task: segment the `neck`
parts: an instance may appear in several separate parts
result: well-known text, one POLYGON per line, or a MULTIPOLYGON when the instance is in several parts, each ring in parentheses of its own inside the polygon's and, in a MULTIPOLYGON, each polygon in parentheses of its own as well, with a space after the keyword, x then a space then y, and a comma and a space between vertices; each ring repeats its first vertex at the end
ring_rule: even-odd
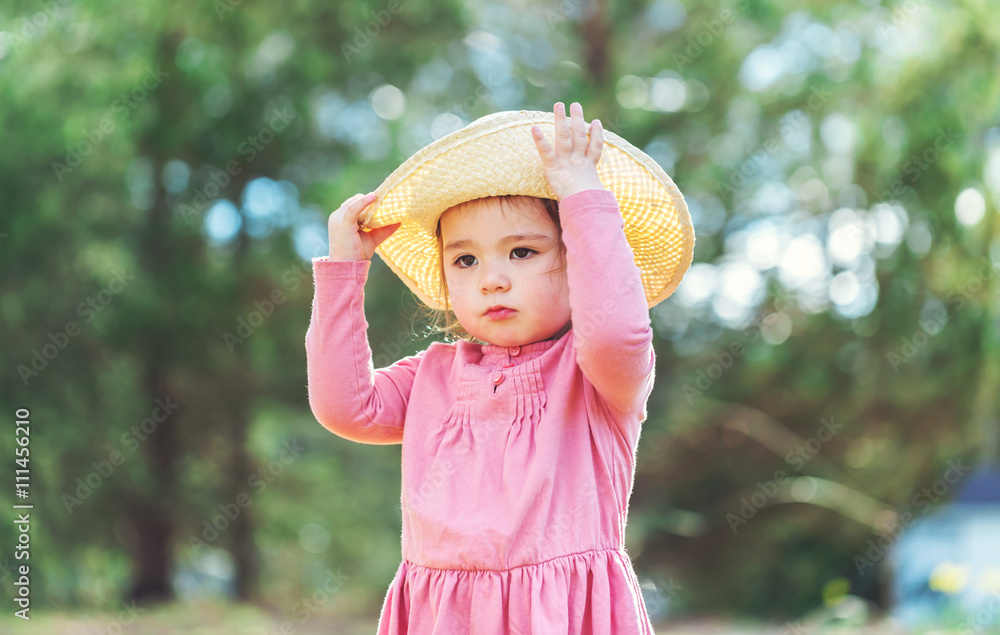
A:
POLYGON ((552 340, 556 340, 560 338, 567 333, 570 329, 572 325, 572 321, 568 321, 560 331, 555 334, 547 339, 552 340))

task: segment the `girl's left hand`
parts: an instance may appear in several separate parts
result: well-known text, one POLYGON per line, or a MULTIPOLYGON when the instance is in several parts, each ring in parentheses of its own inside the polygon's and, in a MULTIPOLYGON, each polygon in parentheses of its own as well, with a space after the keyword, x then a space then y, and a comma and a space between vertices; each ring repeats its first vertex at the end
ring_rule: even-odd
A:
POLYGON ((582 106, 576 102, 572 102, 570 121, 566 119, 565 107, 562 102, 557 102, 554 107, 555 125, 555 148, 550 144, 537 125, 532 126, 531 132, 542 161, 546 178, 558 201, 576 192, 593 189, 605 189, 598 176, 596 166, 601 156, 603 148, 603 131, 599 120, 595 119, 591 123, 589 141, 583 117, 582 106))

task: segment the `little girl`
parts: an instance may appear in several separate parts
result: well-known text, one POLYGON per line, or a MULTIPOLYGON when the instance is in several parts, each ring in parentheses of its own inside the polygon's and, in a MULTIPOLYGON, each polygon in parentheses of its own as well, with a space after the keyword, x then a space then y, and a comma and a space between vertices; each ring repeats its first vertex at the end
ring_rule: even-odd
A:
POLYGON ((649 634, 653 632, 624 540, 638 441, 656 366, 648 308, 672 293, 690 262, 694 238, 683 197, 653 160, 593 121, 588 132, 580 105, 573 102, 568 120, 562 102, 551 113, 515 112, 493 114, 432 143, 401 166, 374 195, 350 197, 329 219, 330 255, 313 259, 315 294, 306 342, 310 407, 321 425, 345 439, 372 444, 402 444, 402 561, 386 595, 378 626, 378 635, 513 634, 649 634), (374 369, 363 308, 363 288, 375 250, 428 307, 445 310, 465 339, 437 343, 386 368, 374 369), (377 199, 380 205, 364 230, 362 215, 377 199), (606 133, 614 154, 601 161, 606 133), (551 143, 542 127, 554 130, 551 143))

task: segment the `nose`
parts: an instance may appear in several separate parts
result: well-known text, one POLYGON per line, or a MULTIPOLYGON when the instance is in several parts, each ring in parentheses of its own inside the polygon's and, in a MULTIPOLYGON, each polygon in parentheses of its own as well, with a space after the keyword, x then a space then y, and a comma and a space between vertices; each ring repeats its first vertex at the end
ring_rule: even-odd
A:
POLYGON ((487 293, 506 290, 510 288, 510 278, 503 265, 490 260, 480 265, 480 284, 482 292, 487 293))

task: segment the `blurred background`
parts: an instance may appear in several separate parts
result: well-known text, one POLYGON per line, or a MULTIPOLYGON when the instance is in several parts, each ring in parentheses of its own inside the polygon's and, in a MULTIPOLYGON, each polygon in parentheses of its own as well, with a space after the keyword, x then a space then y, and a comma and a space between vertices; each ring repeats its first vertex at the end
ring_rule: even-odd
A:
MULTIPOLYGON (((312 299, 311 258, 327 253, 326 219, 347 197, 374 189, 396 166, 426 144, 490 112, 582 102, 585 114, 653 156, 686 196, 697 234, 695 261, 675 295, 652 310, 658 366, 640 444, 626 543, 659 632, 1000 632, 1000 220, 1000 18, 988 0, 813 0, 464 2, 416 0, 325 2, 6 0, 0 6, 0 343, 5 374, 0 393, 2 474, 0 539, 3 633, 374 633, 383 598, 400 560, 400 448, 357 445, 326 432, 308 409, 304 341, 312 299), (29 486, 15 482, 18 419, 30 421, 29 486), (30 503, 30 560, 16 560, 16 505, 30 503), (30 623, 15 617, 20 564, 30 564, 30 623)), ((365 293, 370 345, 379 368, 427 347, 415 299, 376 255, 365 293)))

